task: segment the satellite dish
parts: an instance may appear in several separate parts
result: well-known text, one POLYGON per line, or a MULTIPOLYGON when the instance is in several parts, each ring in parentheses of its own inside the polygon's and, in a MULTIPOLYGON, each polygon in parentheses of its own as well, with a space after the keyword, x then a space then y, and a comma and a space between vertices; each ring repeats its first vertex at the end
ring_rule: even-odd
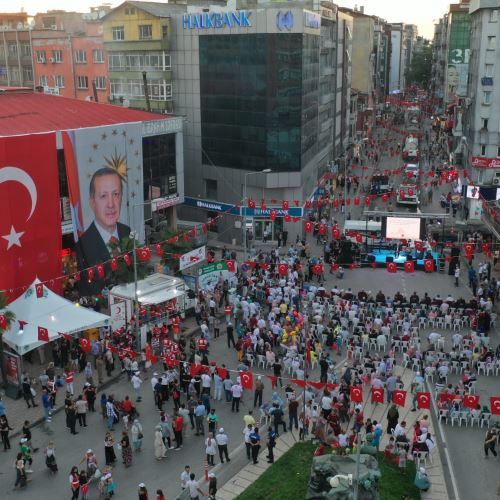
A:
POLYGON ((130 101, 126 98, 124 98, 123 101, 123 107, 128 108, 129 108, 130 104, 130 101))

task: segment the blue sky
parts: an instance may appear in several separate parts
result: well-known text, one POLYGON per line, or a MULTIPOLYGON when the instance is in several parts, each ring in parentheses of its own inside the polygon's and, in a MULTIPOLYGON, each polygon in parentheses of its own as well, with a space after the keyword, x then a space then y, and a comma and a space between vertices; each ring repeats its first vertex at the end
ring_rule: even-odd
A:
MULTIPOLYGON (((434 22, 446 12, 450 2, 445 0, 419 0, 415 1, 405 0, 340 0, 337 5, 352 8, 356 5, 364 5, 366 13, 384 18, 389 22, 403 22, 418 25, 419 33, 427 38, 432 38, 434 22)), ((0 10, 13 12, 18 11, 22 8, 30 14, 35 14, 41 10, 58 9, 70 9, 75 11, 88 12, 90 6, 100 5, 100 1, 92 0, 73 0, 69 2, 65 0, 47 0, 43 2, 39 0, 10 0, 2 6, 0 10)), ((114 7, 122 1, 109 1, 114 7)))

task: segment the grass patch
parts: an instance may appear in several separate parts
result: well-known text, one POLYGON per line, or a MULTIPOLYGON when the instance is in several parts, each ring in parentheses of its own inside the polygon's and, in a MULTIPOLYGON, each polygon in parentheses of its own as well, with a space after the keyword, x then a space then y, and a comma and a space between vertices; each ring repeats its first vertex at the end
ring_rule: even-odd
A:
MULTIPOLYGON (((316 445, 307 442, 296 444, 291 448, 260 476, 258 480, 237 497, 237 500, 287 500, 304 499, 307 492, 313 456, 316 445)), ((388 464, 383 461, 383 454, 379 453, 379 465, 382 475, 379 486, 381 500, 400 500, 403 494, 408 494, 411 500, 420 500, 420 492, 413 484, 415 476, 415 466, 413 462, 407 462, 407 470, 403 475, 395 464, 388 464)))

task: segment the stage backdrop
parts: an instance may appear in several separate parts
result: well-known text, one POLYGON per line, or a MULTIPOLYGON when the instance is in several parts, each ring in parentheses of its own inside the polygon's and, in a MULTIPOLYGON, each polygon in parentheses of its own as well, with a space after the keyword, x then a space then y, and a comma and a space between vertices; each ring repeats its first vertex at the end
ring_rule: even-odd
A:
MULTIPOLYGON (((71 205, 77 251, 80 269, 91 267, 110 259, 112 250, 110 242, 112 235, 119 240, 129 236, 131 230, 137 231, 139 242, 144 242, 144 233, 142 123, 132 123, 101 127, 71 130, 63 133, 63 142, 71 205), (91 181, 96 172, 103 174, 95 179, 94 194, 90 194, 91 181)), ((88 290, 80 290, 85 294, 98 293, 104 285, 104 281, 96 279, 88 290)))
POLYGON ((61 223, 56 138, 55 133, 0 138, 0 290, 7 290, 10 302, 22 294, 23 288, 30 285, 36 277, 45 282, 56 292, 60 292, 60 285, 59 281, 49 281, 61 275, 61 223))

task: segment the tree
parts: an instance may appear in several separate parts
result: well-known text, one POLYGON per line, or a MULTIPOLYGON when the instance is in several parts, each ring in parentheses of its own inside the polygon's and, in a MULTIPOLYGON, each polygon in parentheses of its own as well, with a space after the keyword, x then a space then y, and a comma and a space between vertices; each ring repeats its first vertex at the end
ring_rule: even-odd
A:
POLYGON ((425 45, 419 50, 414 53, 410 67, 406 75, 407 85, 416 84, 423 88, 428 87, 431 78, 432 60, 432 45, 425 45))
MULTIPOLYGON (((107 281, 114 285, 125 284, 130 283, 134 281, 134 268, 133 263, 129 268, 122 258, 119 258, 117 262, 118 268, 113 272, 109 269, 107 276, 107 281)), ((133 261, 133 248, 134 244, 133 239, 126 237, 121 239, 119 243, 110 243, 112 254, 121 255, 119 254, 130 253, 131 260, 133 261)), ((138 280, 144 279, 149 273, 149 267, 148 263, 137 260, 137 276, 138 280)), ((136 241, 136 247, 139 248, 139 245, 136 241)))
POLYGON ((192 250, 195 246, 194 241, 190 239, 186 241, 183 237, 176 238, 177 233, 167 228, 164 228, 156 233, 152 234, 151 238, 153 242, 162 242, 163 255, 161 260, 162 264, 167 265, 170 269, 170 273, 175 275, 179 270, 179 259, 176 255, 181 255, 192 250))
POLYGON ((0 291, 0 368, 2 376, 2 382, 5 387, 7 382, 6 377, 4 362, 4 358, 3 354, 4 352, 3 337, 4 332, 9 330, 12 324, 15 320, 15 314, 7 309, 8 303, 5 293, 0 291))

